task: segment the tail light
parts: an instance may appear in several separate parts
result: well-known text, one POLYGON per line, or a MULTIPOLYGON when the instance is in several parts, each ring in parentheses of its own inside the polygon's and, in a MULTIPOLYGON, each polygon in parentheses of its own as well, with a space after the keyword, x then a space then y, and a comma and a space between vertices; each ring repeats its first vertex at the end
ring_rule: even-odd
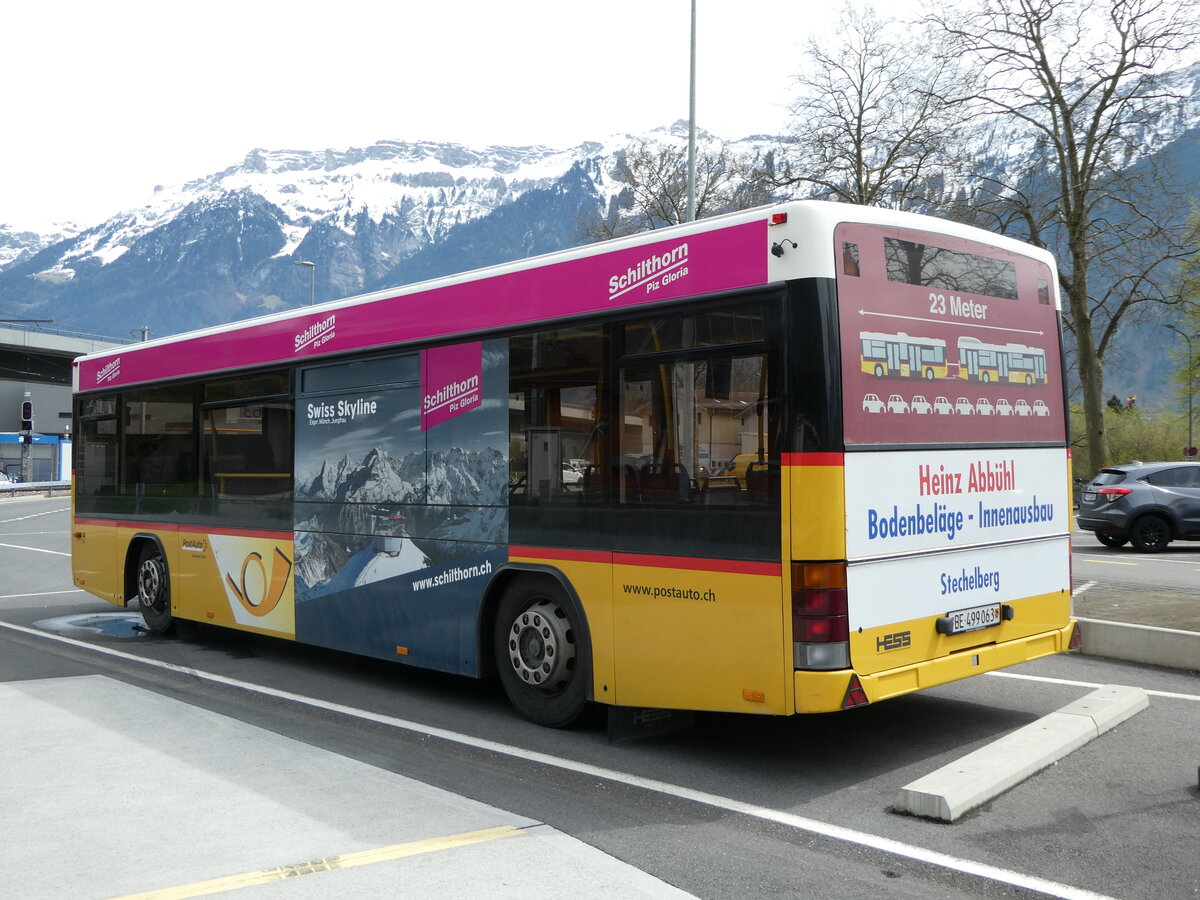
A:
POLYGON ((792 609, 794 668, 828 670, 849 668, 848 638, 849 634, 845 563, 792 563, 792 609))
POLYGON ((1132 488, 1124 487, 1101 487, 1096 490, 1096 494, 1109 502, 1113 502, 1119 498, 1132 492, 1132 488))

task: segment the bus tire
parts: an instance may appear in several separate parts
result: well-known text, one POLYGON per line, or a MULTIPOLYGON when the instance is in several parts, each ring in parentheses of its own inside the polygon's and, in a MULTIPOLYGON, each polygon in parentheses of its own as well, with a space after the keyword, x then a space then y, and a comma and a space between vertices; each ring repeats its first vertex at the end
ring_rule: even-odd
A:
POLYGON ((980 374, 980 379, 982 383, 986 384, 990 382, 990 372, 985 371, 980 374))
POLYGON ((155 634, 164 634, 171 630, 174 622, 171 610, 169 580, 166 562, 159 547, 155 543, 147 542, 142 547, 135 575, 138 606, 148 631, 155 634))
POLYGON ((501 683, 511 703, 524 718, 539 725, 558 728, 572 724, 583 712, 587 703, 587 669, 588 649, 585 643, 582 614, 562 588, 546 577, 520 577, 506 587, 499 603, 494 634, 495 657, 501 683))
POLYGON ((1130 541, 1135 550, 1145 553, 1156 553, 1165 550, 1171 539, 1171 531, 1169 523, 1161 517, 1156 515, 1145 515, 1136 521, 1130 531, 1130 541))
POLYGON ((924 376, 925 380, 930 381, 934 380, 935 374, 933 369, 927 366, 924 370, 924 376))
POLYGON ((874 374, 876 378, 882 378, 884 374, 884 368, 881 364, 876 364, 874 368, 874 374))

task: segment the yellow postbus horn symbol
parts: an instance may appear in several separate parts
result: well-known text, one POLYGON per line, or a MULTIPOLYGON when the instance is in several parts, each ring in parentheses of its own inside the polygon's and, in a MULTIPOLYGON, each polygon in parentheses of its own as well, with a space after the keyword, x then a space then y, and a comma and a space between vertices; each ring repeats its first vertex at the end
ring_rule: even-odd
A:
POLYGON ((243 561, 240 576, 240 584, 227 572, 226 577, 227 584, 244 608, 253 615, 263 617, 272 612, 282 598, 293 563, 279 548, 275 546, 270 578, 268 580, 261 553, 254 551, 250 552, 243 561), (263 587, 255 593, 261 596, 251 597, 247 584, 247 573, 252 565, 257 567, 261 577, 256 581, 263 587))

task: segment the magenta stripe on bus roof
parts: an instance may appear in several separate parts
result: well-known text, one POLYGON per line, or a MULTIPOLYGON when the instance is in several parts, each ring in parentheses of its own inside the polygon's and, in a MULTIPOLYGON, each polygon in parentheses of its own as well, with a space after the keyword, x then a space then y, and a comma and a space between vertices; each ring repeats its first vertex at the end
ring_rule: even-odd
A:
POLYGON ((487 330, 763 284, 767 279, 766 221, 757 220, 699 233, 462 282, 409 294, 342 306, 332 304, 307 314, 255 324, 232 325, 226 330, 143 347, 133 346, 80 361, 79 391, 85 391, 211 372, 282 363, 298 359, 487 330))

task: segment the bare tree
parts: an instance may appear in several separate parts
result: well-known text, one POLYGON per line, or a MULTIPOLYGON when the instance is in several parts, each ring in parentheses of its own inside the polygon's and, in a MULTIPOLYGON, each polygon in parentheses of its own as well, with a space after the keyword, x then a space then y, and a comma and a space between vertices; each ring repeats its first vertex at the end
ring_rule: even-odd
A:
MULTIPOLYGON (((613 177, 624 186, 613 207, 584 226, 584 238, 602 240, 677 224, 686 220, 687 202, 687 151, 685 146, 643 138, 635 140, 618 156, 613 177)), ((696 149, 696 219, 764 202, 761 176, 749 162, 740 158, 720 141, 707 140, 696 149)))
POLYGON ((1200 382, 1200 206, 1193 206, 1188 221, 1188 228, 1185 240, 1187 255, 1178 270, 1178 294, 1182 300, 1181 315, 1178 324, 1167 324, 1186 344, 1179 342, 1172 354, 1179 366, 1175 374, 1180 398, 1185 401, 1189 417, 1186 423, 1188 428, 1189 446, 1193 446, 1197 433, 1195 429, 1196 392, 1200 382))
POLYGON ((1034 137, 1024 169, 994 187, 994 208, 1004 225, 1018 225, 1026 238, 1058 251, 1068 327, 1073 335, 1082 390, 1086 433, 1084 467, 1093 472, 1107 462, 1102 364, 1119 326, 1148 299, 1163 299, 1170 264, 1182 253, 1178 239, 1166 226, 1173 189, 1163 171, 1131 165, 1144 157, 1145 128, 1178 96, 1164 82, 1163 70, 1197 40, 1196 0, 982 0, 977 8, 958 15, 934 15, 928 21, 948 33, 961 53, 977 61, 983 78, 964 103, 1018 126, 1034 137), (1102 279, 1096 267, 1102 262, 1109 270, 1102 279))
POLYGON ((964 112, 952 101, 967 76, 953 63, 951 55, 915 46, 909 29, 897 22, 880 20, 871 7, 844 6, 838 29, 839 43, 810 40, 805 69, 797 78, 800 95, 791 108, 793 122, 782 150, 777 185, 803 189, 808 195, 856 203, 926 211, 942 204, 949 181, 966 166, 958 135, 964 112))

